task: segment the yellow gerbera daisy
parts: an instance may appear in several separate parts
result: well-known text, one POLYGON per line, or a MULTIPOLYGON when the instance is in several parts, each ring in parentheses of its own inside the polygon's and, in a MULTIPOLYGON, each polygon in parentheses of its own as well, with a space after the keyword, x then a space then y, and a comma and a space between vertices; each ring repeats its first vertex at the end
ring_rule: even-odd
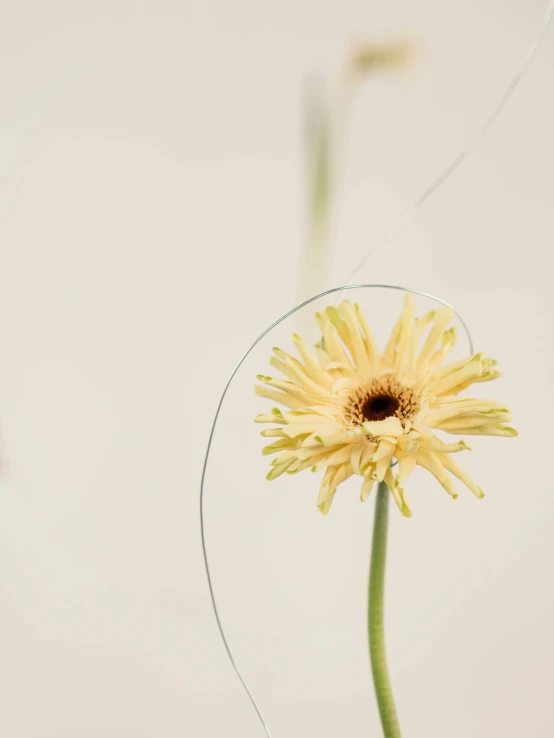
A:
POLYGON ((297 335, 292 336, 301 359, 294 358, 276 347, 270 363, 288 379, 283 380, 260 375, 256 393, 284 405, 288 410, 273 409, 270 414, 257 415, 256 422, 277 424, 276 428, 262 431, 262 435, 277 439, 262 450, 264 454, 277 454, 267 478, 273 480, 285 472, 292 474, 307 469, 325 471, 316 503, 323 514, 328 512, 338 485, 354 474, 362 475, 361 500, 367 500, 375 481, 386 482, 403 516, 411 516, 402 485, 417 465, 429 470, 452 497, 458 496, 451 475, 456 477, 480 499, 485 494, 452 458, 453 453, 469 448, 464 441, 446 443, 435 435, 436 430, 454 434, 514 436, 518 433, 508 426, 510 415, 508 408, 498 402, 462 397, 458 394, 474 383, 495 379, 500 373, 493 368, 496 362, 480 353, 443 366, 443 362, 455 344, 455 328, 447 328, 455 313, 450 307, 430 312, 421 319, 415 318, 412 300, 408 294, 403 312, 383 353, 378 350, 360 307, 347 301, 315 315, 322 337, 314 355, 297 335))

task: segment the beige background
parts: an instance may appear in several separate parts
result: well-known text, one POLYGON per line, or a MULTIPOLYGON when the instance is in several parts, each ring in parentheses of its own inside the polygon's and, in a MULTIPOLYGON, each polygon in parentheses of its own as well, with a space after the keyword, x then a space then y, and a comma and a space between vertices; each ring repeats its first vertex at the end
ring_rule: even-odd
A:
MULTIPOLYGON (((330 284, 341 283, 362 254, 472 135, 514 74, 544 11, 542 1, 280 3, 14 2, 0 3, 0 421, 3 458, 0 496, 0 731, 11 738, 263 735, 226 659, 210 608, 201 558, 197 513, 200 469, 213 413, 228 373, 256 334, 295 303, 302 228, 299 104, 301 86, 309 73, 331 78, 353 38, 415 37, 420 49, 418 64, 404 76, 380 78, 364 86, 355 105, 330 284)), ((412 522, 393 515, 388 607, 391 665, 406 736, 549 737, 554 732, 554 600, 552 589, 554 499, 549 469, 552 409, 552 241, 554 31, 551 27, 529 73, 503 115, 459 172, 392 242, 376 251, 359 281, 400 283, 439 294, 455 304, 471 326, 476 345, 499 359, 506 373, 493 392, 512 405, 520 439, 478 447, 467 463, 489 494, 483 504, 465 497, 454 510, 422 480, 415 485, 412 522)), ((345 497, 333 521, 317 518, 313 477, 295 495, 284 485, 270 489, 281 506, 266 539, 296 541, 282 557, 278 593, 297 594, 284 621, 242 599, 228 617, 237 629, 236 652, 258 689, 275 737, 380 734, 362 647, 365 577, 371 509, 345 497), (338 594, 328 627, 309 618, 325 581, 303 605, 304 584, 318 568, 302 520, 331 562, 338 594), (312 673, 318 662, 328 681, 321 692, 312 673)), ((259 480, 250 468, 240 483, 238 463, 229 469, 229 495, 239 490, 260 505, 259 480)), ((254 470, 260 468, 256 441, 244 440, 254 470)), ((241 423, 256 405, 248 394, 241 423)))

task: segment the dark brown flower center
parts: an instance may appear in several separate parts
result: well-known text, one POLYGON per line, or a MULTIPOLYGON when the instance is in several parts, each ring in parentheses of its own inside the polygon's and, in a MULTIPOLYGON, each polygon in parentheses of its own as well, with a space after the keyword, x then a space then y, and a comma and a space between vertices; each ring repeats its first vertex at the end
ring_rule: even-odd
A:
POLYGON ((394 415, 400 406, 400 402, 398 398, 392 395, 383 393, 375 395, 369 397, 363 405, 361 412, 365 421, 380 421, 394 415))
POLYGON ((344 412, 344 419, 348 427, 355 427, 362 426, 364 422, 382 421, 390 417, 396 417, 402 421, 412 420, 419 411, 419 404, 417 395, 408 387, 400 383, 391 373, 390 374, 374 378, 370 382, 362 384, 345 397, 344 412))

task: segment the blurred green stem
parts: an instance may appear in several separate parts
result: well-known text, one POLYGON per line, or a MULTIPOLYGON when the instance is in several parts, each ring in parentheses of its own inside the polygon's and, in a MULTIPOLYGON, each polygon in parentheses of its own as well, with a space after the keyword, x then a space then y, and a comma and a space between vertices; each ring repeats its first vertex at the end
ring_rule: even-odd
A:
POLYGON ((305 245, 300 270, 299 293, 298 298, 299 302, 309 298, 328 287, 328 274, 330 243, 329 233, 333 200, 333 126, 331 105, 328 92, 322 83, 312 80, 306 86, 303 97, 303 125, 307 192, 306 196, 307 212, 305 245))
POLYGON ((368 42, 355 46, 346 58, 331 88, 314 79, 306 85, 303 96, 302 115, 307 193, 307 230, 300 269, 298 303, 330 287, 329 276, 336 206, 346 157, 346 148, 350 112, 359 84, 364 78, 382 71, 396 70, 407 66, 411 57, 411 44, 405 41, 391 41, 379 44, 368 42))
POLYGON ((384 482, 379 482, 375 510, 370 572, 368 606, 368 629, 371 664, 376 695, 384 734, 385 738, 400 738, 401 735, 389 678, 384 639, 384 592, 386 557, 388 524, 388 508, 390 493, 388 487, 384 482))

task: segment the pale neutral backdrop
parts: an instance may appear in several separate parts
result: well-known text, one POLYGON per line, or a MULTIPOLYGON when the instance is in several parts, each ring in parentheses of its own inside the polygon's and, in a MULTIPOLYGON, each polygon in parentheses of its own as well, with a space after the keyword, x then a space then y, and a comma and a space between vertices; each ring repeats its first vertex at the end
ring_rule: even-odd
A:
MULTIPOLYGON (((306 2, 259 3, 106 2, 4 2, 0 4, 0 433, 0 731, 11 738, 233 736, 251 738, 264 735, 222 649, 209 601, 201 557, 198 515, 200 471, 211 421, 226 377, 247 346, 266 326, 295 304, 303 228, 300 117, 300 91, 308 75, 331 79, 353 40, 411 37, 418 47, 417 63, 406 74, 369 81, 358 95, 353 114, 329 286, 342 283, 360 257, 470 138, 514 75, 543 13, 543 2, 306 2)), ((554 340, 551 329, 554 156, 554 31, 551 27, 524 82, 473 155, 410 224, 375 252, 356 281, 403 284, 440 295, 456 305, 471 327, 476 346, 497 357, 506 373, 493 392, 512 406, 520 439, 477 447, 469 467, 487 489, 486 501, 464 500, 455 510, 419 481, 412 522, 392 515, 388 599, 389 651, 405 736, 548 737, 554 733, 553 536, 554 501, 550 471, 554 340)), ((380 734, 364 654, 352 668, 339 652, 353 653, 361 634, 372 506, 338 500, 335 520, 316 517, 314 479, 308 476, 303 488, 272 487, 281 508, 267 541, 294 540, 298 564, 283 556, 292 580, 278 583, 291 614, 279 623, 247 597, 229 618, 237 625, 236 656, 258 688, 275 737, 380 734), (323 551, 330 541, 338 556, 332 580, 339 593, 328 632, 319 620, 308 644, 310 607, 298 571, 309 580, 312 538, 301 545, 303 521, 323 551), (328 657, 337 666, 336 686, 319 693, 312 672, 328 657), (299 674, 294 654, 312 669, 299 674)), ((269 492, 255 480, 248 463, 254 442, 245 442, 248 483, 241 482, 239 463, 229 468, 228 494, 252 492, 253 512, 269 492)), ((256 409, 248 394, 239 426, 256 409)), ((243 587, 240 572, 229 571, 227 580, 243 587)))

